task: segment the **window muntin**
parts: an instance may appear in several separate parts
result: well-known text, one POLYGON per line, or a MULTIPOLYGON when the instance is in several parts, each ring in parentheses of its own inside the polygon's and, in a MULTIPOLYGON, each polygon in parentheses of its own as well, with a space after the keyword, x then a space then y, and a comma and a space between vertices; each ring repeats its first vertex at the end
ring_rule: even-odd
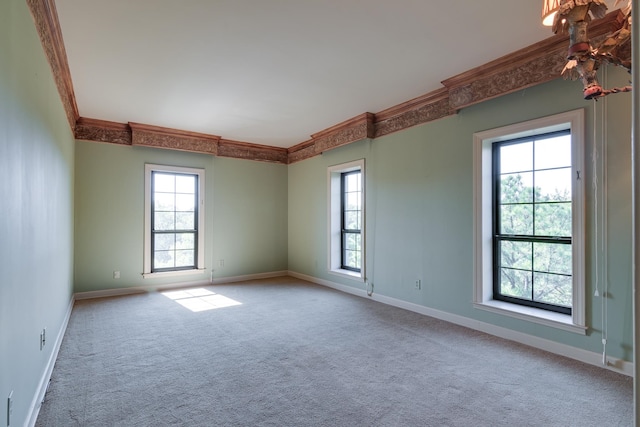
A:
POLYGON ((494 207, 494 276, 494 299, 570 314, 572 305, 572 186, 571 133, 567 130, 495 143, 492 148, 493 153, 494 207))
POLYGON ((341 268, 354 271, 360 272, 361 268, 362 241, 361 236, 362 209, 361 170, 353 171, 341 173, 341 215, 342 223, 341 232, 342 236, 341 243, 341 268))
POLYGON ((151 205, 152 261, 151 272, 171 271, 183 269, 196 269, 198 234, 198 174, 192 174, 151 171, 151 205))

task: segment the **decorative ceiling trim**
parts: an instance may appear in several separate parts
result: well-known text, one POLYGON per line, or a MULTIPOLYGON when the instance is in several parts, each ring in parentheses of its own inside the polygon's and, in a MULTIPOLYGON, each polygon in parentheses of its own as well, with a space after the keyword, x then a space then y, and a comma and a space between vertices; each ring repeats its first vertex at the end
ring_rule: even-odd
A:
MULTIPOLYGON (((568 35, 556 35, 443 81, 444 87, 374 114, 367 112, 312 135, 310 139, 287 149, 224 139, 216 136, 134 123, 125 124, 79 117, 70 73, 54 0, 27 0, 38 33, 48 60, 68 119, 76 139, 127 145, 142 145, 152 147, 196 152, 225 157, 280 163, 293 163, 316 156, 326 151, 367 138, 376 138, 455 114, 463 108, 558 78, 566 62, 568 35)), ((624 21, 624 14, 618 9, 599 20, 594 20, 589 27, 590 37, 595 38, 620 29, 624 21)))
POLYGON ((101 120, 80 117, 75 124, 74 138, 78 140, 86 140, 90 141, 111 143, 125 145, 132 145, 132 137, 131 128, 126 124, 101 120))
POLYGON ((289 156, 288 161, 290 163, 295 162, 318 155, 326 151, 363 139, 375 137, 375 114, 367 112, 340 123, 317 133, 311 135, 311 140, 296 145, 288 149, 289 156))
POLYGON ((76 102, 71 76, 59 21, 55 4, 55 0, 26 0, 30 10, 40 39, 51 69, 70 126, 73 131, 79 116, 78 108, 76 102))
POLYGON ((275 147, 223 139, 219 136, 136 123, 120 123, 88 118, 79 118, 75 126, 74 139, 134 146, 142 146, 199 153, 222 157, 226 157, 288 164, 288 151, 284 148, 275 147))
POLYGON ((446 88, 443 88, 390 108, 376 114, 375 117, 376 122, 375 137, 381 137, 411 127, 455 114, 456 112, 451 110, 450 105, 449 94, 446 88))
POLYGON ((317 155, 315 148, 315 143, 312 139, 293 146, 288 149, 288 163, 293 163, 313 157, 317 155))
POLYGON ((218 145, 218 151, 217 155, 220 157, 227 157, 268 162, 288 164, 288 149, 257 144, 221 139, 218 145))
POLYGON ((204 134, 161 127, 130 122, 129 127, 131 128, 132 140, 132 145, 146 146, 149 147, 193 152, 214 155, 218 155, 218 144, 220 140, 219 136, 204 134))
POLYGON ((314 142, 315 150, 317 154, 366 138, 373 138, 375 134, 374 121, 374 114, 367 112, 340 123, 310 136, 314 142))
POLYGON ((462 84, 449 87, 449 101, 451 110, 457 110, 504 95, 552 80, 559 77, 566 62, 566 54, 564 49, 535 58, 524 64, 500 71, 488 76, 478 77, 466 84, 462 84))

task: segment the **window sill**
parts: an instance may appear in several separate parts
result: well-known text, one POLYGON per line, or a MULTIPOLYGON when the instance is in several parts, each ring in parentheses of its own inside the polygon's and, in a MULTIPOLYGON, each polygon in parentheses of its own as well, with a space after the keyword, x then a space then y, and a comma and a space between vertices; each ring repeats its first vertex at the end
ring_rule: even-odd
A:
POLYGON ((171 271, 151 273, 143 273, 142 275, 144 279, 158 278, 176 276, 190 275, 203 274, 205 273, 206 269, 193 269, 191 270, 185 270, 171 271))
POLYGON ((364 279, 361 273, 360 272, 356 272, 344 269, 331 269, 333 270, 329 270, 329 273, 334 275, 364 283, 364 279))
POLYGON ((587 327, 574 324, 571 316, 531 307, 527 307, 496 300, 491 300, 480 303, 474 303, 475 308, 499 314, 516 318, 522 320, 547 326, 586 336, 587 327))

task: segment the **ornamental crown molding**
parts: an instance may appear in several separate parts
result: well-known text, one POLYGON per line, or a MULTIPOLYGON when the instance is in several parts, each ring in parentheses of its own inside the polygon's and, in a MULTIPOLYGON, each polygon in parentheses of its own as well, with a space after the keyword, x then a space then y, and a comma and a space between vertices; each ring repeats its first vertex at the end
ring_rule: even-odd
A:
POLYGON ((83 140, 118 144, 125 145, 132 145, 132 137, 131 128, 127 124, 101 120, 81 117, 77 119, 74 128, 74 136, 76 140, 83 140))
POLYGON ((215 155, 218 155, 218 144, 221 138, 218 136, 198 133, 161 127, 130 122, 129 125, 132 135, 132 145, 135 145, 192 152, 215 155))
POLYGON ((70 126, 73 131, 79 115, 65 48, 63 38, 55 4, 55 0, 27 0, 39 37, 47 58, 70 126))

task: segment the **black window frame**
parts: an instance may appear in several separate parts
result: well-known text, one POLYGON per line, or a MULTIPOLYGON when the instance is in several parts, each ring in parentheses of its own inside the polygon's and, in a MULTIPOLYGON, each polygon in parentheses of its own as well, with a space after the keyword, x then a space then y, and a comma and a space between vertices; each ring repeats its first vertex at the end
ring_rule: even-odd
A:
MULTIPOLYGON (((353 267, 346 264, 346 239, 348 235, 355 234, 362 236, 362 231, 361 227, 358 229, 347 229, 345 225, 346 207, 346 180, 347 176, 356 174, 360 175, 360 181, 362 178, 362 171, 359 169, 340 173, 340 186, 341 204, 340 208, 341 226, 341 236, 340 251, 341 255, 340 260, 340 268, 346 270, 357 272, 361 272, 362 268, 353 267)), ((362 207, 361 205, 359 210, 360 214, 360 224, 362 227, 362 207)), ((362 256, 362 241, 360 241, 360 246, 359 251, 361 258, 362 256)), ((360 197, 362 194, 362 185, 358 190, 360 197)), ((362 264, 362 258, 361 259, 361 266, 362 264)))
POLYGON ((150 225, 151 237, 150 246, 151 250, 150 259, 151 273, 181 271, 198 269, 199 225, 200 206, 199 197, 200 186, 199 185, 200 175, 196 173, 168 171, 159 169, 157 170, 151 170, 150 183, 150 207, 151 211, 150 225), (175 177, 180 176, 194 177, 194 229, 155 230, 155 214, 156 210, 155 203, 155 178, 156 174, 171 175, 175 177), (166 268, 155 268, 155 236, 158 234, 192 234, 193 238, 194 252, 192 265, 166 268))
MULTIPOLYGON (((501 281, 501 241, 510 241, 555 244, 572 244, 572 236, 546 236, 526 235, 512 235, 500 233, 501 216, 500 173, 500 147, 533 141, 538 141, 565 135, 571 135, 570 129, 538 134, 492 143, 492 223, 493 275, 493 299, 510 303, 571 315, 573 308, 533 300, 533 295, 530 300, 502 294, 500 289, 501 281)), ((532 252, 532 261, 531 272, 535 273, 533 262, 534 255, 532 252)), ((534 292, 534 281, 532 285, 532 296, 534 292)), ((533 209, 534 220, 535 222, 535 209, 533 209)), ((534 164, 533 172, 537 171, 534 164)), ((533 203, 535 207, 535 199, 533 203)))

